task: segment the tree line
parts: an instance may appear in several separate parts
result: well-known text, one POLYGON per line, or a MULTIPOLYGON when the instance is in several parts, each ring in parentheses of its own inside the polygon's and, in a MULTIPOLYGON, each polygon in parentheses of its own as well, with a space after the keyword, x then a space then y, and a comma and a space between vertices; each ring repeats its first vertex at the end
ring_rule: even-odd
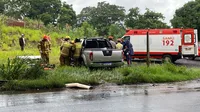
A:
MULTIPOLYGON (((77 15, 72 6, 66 2, 61 2, 61 0, 0 0, 0 13, 10 17, 17 19, 21 19, 28 18, 40 21, 40 20, 46 25, 50 24, 55 26, 61 29, 66 28, 66 25, 75 28, 80 27, 83 25, 86 27, 83 29, 87 31, 87 26, 97 31, 98 35, 104 36, 105 35, 114 35, 115 37, 119 37, 123 35, 126 28, 135 28, 139 29, 150 28, 169 28, 170 26, 163 22, 165 18, 162 13, 156 12, 151 10, 147 8, 143 15, 138 7, 129 9, 127 15, 125 8, 121 6, 116 5, 105 2, 98 2, 97 7, 87 7, 83 8, 81 12, 77 15)), ((176 10, 173 19, 169 22, 171 22, 172 27, 181 28, 179 27, 188 28, 200 28, 199 24, 200 22, 200 0, 194 0, 196 1, 191 1, 187 3, 182 7, 176 10)), ((84 35, 88 35, 87 33, 84 35)))

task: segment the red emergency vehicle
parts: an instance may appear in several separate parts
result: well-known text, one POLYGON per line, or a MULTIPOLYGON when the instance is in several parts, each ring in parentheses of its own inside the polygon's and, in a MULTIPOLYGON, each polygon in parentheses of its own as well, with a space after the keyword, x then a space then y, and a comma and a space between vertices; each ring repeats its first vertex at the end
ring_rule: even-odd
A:
POLYGON ((173 62, 183 57, 187 57, 191 58, 192 57, 196 57, 200 55, 200 50, 198 50, 198 39, 197 30, 193 29, 185 29, 177 28, 175 29, 135 29, 127 30, 126 34, 122 37, 124 41, 128 40, 132 43, 134 51, 133 59, 134 58, 145 59, 147 54, 147 32, 149 32, 150 56, 150 58, 158 59, 169 60, 173 62))

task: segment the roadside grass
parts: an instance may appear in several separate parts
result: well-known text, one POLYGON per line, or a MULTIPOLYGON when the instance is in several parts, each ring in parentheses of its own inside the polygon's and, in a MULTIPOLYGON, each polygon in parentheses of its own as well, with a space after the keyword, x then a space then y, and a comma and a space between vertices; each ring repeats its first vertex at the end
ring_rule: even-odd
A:
POLYGON ((157 83, 174 82, 190 80, 200 78, 200 69, 194 68, 187 68, 183 66, 176 66, 172 64, 166 63, 164 64, 152 64, 149 68, 144 64, 136 65, 138 64, 128 67, 123 67, 112 69, 102 69, 90 71, 88 68, 84 67, 58 67, 54 70, 46 71, 48 75, 46 75, 37 79, 33 80, 12 80, 2 86, 1 89, 6 90, 20 90, 45 89, 64 88, 66 83, 80 83, 94 86, 97 85, 105 83, 115 83, 120 85, 123 84, 130 84, 151 83, 157 83))
POLYGON ((112 71, 106 70, 102 70, 90 71, 88 68, 84 67, 59 67, 54 70, 49 71, 45 71, 48 73, 48 76, 42 77, 38 79, 32 80, 16 80, 8 81, 8 83, 4 84, 1 89, 6 90, 22 90, 41 89, 46 89, 61 88, 65 87, 65 84, 70 83, 79 83, 91 85, 98 85, 102 83, 108 82, 109 83, 116 83, 120 79, 122 75, 116 72, 118 71, 114 70, 112 71))
MULTIPOLYGON (((173 64, 168 63, 160 64, 154 64, 153 62, 149 68, 144 64, 139 64, 135 63, 131 66, 125 66, 113 69, 102 69, 92 70, 92 71, 85 67, 59 67, 59 47, 53 47, 50 56, 50 64, 56 64, 56 68, 54 70, 44 71, 39 72, 47 75, 37 74, 38 68, 30 69, 31 72, 29 72, 25 75, 22 76, 26 78, 22 78, 17 70, 20 70, 20 68, 14 67, 7 68, 2 66, 0 66, 0 71, 6 71, 7 75, 6 77, 2 74, 0 74, 0 80, 8 80, 8 82, 3 85, 0 89, 7 90, 21 90, 42 89, 46 89, 61 88, 65 87, 65 83, 79 83, 91 85, 97 85, 105 83, 128 84, 152 83, 157 83, 174 82, 190 80, 196 79, 200 78, 200 68, 187 68, 184 66, 177 66, 173 64), (9 75, 15 76, 17 73, 21 78, 10 78, 9 75), (28 77, 28 74, 31 74, 35 77, 28 77)), ((0 51, 0 65, 6 64, 8 60, 8 58, 13 59, 17 56, 26 55, 24 56, 33 55, 40 55, 36 47, 31 49, 25 49, 25 51, 16 50, 10 51, 0 51)), ((16 65, 18 64, 13 64, 16 65)))
POLYGON ((174 82, 183 81, 196 79, 199 78, 200 78, 200 69, 194 68, 187 68, 184 66, 177 66, 173 64, 167 63, 163 64, 153 64, 148 68, 147 66, 143 65, 136 66, 132 67, 121 68, 121 70, 120 70, 124 77, 123 78, 121 84, 127 84, 144 83, 157 83, 174 82))

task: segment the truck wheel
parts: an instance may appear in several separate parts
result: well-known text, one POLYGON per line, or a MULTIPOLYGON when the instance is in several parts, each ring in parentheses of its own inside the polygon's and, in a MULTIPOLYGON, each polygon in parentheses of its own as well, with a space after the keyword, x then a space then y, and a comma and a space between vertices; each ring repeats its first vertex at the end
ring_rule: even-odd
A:
POLYGON ((82 58, 81 62, 81 66, 86 66, 84 60, 82 58))
POLYGON ((169 63, 173 62, 172 59, 171 55, 164 55, 162 59, 162 62, 169 62, 169 63))

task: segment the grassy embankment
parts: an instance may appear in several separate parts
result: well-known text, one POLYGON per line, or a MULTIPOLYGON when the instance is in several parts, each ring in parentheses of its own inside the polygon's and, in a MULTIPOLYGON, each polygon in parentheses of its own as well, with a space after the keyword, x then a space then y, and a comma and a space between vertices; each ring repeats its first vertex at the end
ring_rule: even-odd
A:
MULTIPOLYGON (((24 51, 19 50, 21 49, 19 48, 15 50, 7 51, 0 51, 0 64, 6 63, 8 59, 9 57, 9 59, 13 59, 17 56, 40 56, 40 54, 37 48, 38 47, 28 48, 26 46, 24 51)), ((50 63, 54 64, 59 65, 59 56, 60 52, 59 47, 53 47, 50 54, 50 63)))
MULTIPOLYGON (((153 64, 148 68, 147 69, 146 65, 134 63, 133 66, 129 67, 126 66, 110 70, 99 70, 91 71, 84 67, 79 68, 73 67, 61 67, 57 66, 56 69, 48 71, 40 71, 41 75, 36 74, 32 73, 32 75, 36 75, 35 78, 29 78, 31 74, 28 72, 30 74, 26 74, 22 76, 19 73, 18 76, 15 75, 15 72, 18 73, 17 70, 23 70, 23 67, 22 69, 18 68, 12 69, 4 68, 6 72, 3 73, 8 77, 9 75, 8 83, 2 86, 2 89, 7 90, 18 90, 41 89, 45 89, 60 88, 64 87, 64 84, 69 83, 75 82, 92 85, 96 85, 107 82, 107 83, 126 84, 152 83, 155 83, 172 82, 190 80, 200 78, 200 69, 194 68, 187 68, 183 66, 176 66, 172 64, 153 64), (16 77, 12 79, 12 75, 16 77), (12 74, 10 78, 10 76, 11 72, 12 74)), ((31 54, 38 55, 36 48, 35 50, 26 50, 25 52, 17 51, 1 51, 1 52, 0 56, 2 60, 8 60, 6 58, 11 56, 14 57, 17 55, 29 55, 31 54)), ((59 56, 59 52, 58 52, 55 47, 52 52, 51 59, 52 59, 51 63, 56 64, 54 63, 59 63, 58 56, 59 56)), ((0 74, 0 79, 5 80, 6 80, 6 77, 2 77, 2 74, 0 74)), ((2 70, 2 66, 1 65, 0 70, 1 71, 2 70)), ((5 62, 5 67, 8 66, 5 62)))

